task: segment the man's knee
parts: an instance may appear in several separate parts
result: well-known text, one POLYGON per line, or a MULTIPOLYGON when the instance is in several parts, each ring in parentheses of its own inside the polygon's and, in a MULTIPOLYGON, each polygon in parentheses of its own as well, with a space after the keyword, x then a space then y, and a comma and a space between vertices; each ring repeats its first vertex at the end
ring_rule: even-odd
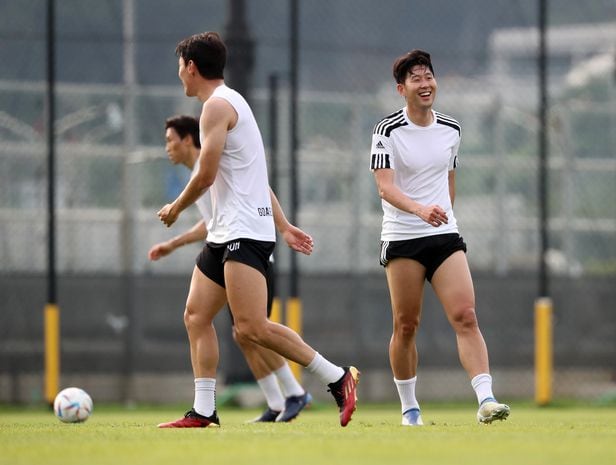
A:
POLYGON ((184 322, 185 326, 188 331, 194 331, 200 328, 212 325, 212 320, 196 310, 192 305, 187 304, 185 308, 184 315, 184 322))
POLYGON ((464 331, 473 330, 478 327, 478 323, 476 315, 475 308, 469 305, 470 306, 464 306, 456 310, 453 315, 452 320, 452 325, 456 331, 464 331))
POLYGON ((251 344, 253 341, 247 336, 246 332, 240 332, 238 329, 236 324, 234 324, 232 328, 232 335, 235 342, 240 346, 245 346, 251 344))
POLYGON ((394 323, 394 337, 403 339, 404 340, 410 340, 414 338, 417 332, 419 325, 419 318, 399 318, 394 323))
POLYGON ((253 342, 252 343, 260 344, 267 338, 266 334, 267 328, 262 324, 252 321, 236 321, 233 330, 234 338, 238 344, 253 342))

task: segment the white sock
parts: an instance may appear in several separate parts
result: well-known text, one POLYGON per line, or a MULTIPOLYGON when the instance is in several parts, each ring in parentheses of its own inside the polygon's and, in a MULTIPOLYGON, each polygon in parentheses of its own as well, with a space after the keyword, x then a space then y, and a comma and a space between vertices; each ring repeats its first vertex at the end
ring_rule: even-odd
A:
POLYGON ((412 408, 419 409, 419 405, 415 395, 415 389, 417 378, 417 376, 413 377, 413 378, 405 380, 400 380, 393 378, 397 388, 401 403, 402 414, 412 408))
POLYGON ((280 368, 274 371, 274 374, 278 380, 283 393, 285 397, 296 396, 301 396, 306 392, 298 382, 292 372, 287 362, 285 362, 280 368))
POLYGON ((257 382, 261 389, 265 397, 268 407, 275 411, 280 412, 284 409, 285 401, 276 377, 272 372, 270 374, 257 380, 257 382))
POLYGON ((201 415, 208 417, 212 415, 215 410, 215 399, 216 379, 212 378, 195 378, 194 382, 195 386, 195 395, 193 407, 194 410, 201 415))
POLYGON ((331 384, 341 379, 344 374, 344 370, 340 367, 333 364, 323 357, 317 352, 315 356, 308 366, 306 367, 308 371, 316 375, 326 384, 331 384))
POLYGON ((490 374, 485 373, 477 375, 471 380, 471 384, 476 394, 479 405, 487 399, 495 399, 494 395, 492 391, 492 378, 490 374))

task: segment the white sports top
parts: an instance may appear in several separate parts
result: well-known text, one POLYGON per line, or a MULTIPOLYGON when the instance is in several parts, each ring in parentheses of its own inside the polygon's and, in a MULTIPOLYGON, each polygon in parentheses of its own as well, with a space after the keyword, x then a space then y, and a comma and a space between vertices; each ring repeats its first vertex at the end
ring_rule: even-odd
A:
POLYGON ((374 128, 372 139, 370 168, 374 171, 378 169, 389 168, 394 170, 394 183, 406 196, 423 205, 440 205, 446 212, 449 222, 438 227, 433 227, 417 216, 401 210, 382 199, 383 214, 381 241, 405 240, 434 235, 458 232, 456 220, 454 216, 449 193, 448 172, 456 168, 461 131, 459 123, 449 116, 433 111, 433 123, 428 126, 418 126, 411 122, 405 107, 380 120, 374 128))
MULTIPOLYGON (((212 211, 211 198, 209 190, 199 197, 195 203, 205 223, 206 228, 209 232, 210 224, 212 217, 212 211)), ((191 177, 195 176, 199 170, 199 164, 196 162, 192 171, 191 177)), ((269 260, 272 264, 274 261, 274 254, 270 254, 269 260)))
MULTIPOLYGON (((210 98, 221 98, 230 103, 237 113, 238 117, 236 126, 228 132, 215 181, 209 190, 211 197, 212 219, 208 227, 207 241, 216 244, 222 244, 239 238, 275 242, 275 233, 264 147, 259 129, 253 114, 246 100, 237 92, 222 84, 214 92, 210 98)), ((199 135, 203 145, 203 134, 199 135)))

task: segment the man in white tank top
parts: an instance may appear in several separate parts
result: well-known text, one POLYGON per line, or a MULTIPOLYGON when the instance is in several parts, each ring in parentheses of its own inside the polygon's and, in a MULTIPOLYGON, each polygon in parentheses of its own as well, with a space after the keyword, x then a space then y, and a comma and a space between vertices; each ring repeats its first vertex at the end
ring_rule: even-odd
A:
MULTIPOLYGON (((216 371, 218 363, 218 346, 213 319, 228 301, 239 335, 305 367, 328 385, 339 408, 341 426, 347 426, 356 407, 356 389, 359 373, 355 367, 340 367, 328 361, 302 340, 300 336, 288 327, 272 322, 267 318, 267 292, 265 275, 275 242, 274 220, 278 225, 282 220, 279 209, 272 207, 262 139, 252 111, 241 95, 224 85, 223 72, 226 60, 226 47, 217 33, 207 32, 189 37, 177 45, 179 76, 187 96, 198 98, 203 104, 200 122, 201 149, 198 160, 198 170, 175 201, 164 206, 157 214, 165 226, 171 226, 183 210, 193 203, 206 192, 210 190, 213 213, 206 244, 193 272, 184 318, 189 337, 195 382, 195 401, 191 410, 181 419, 159 425, 159 427, 208 427, 220 425, 215 404, 216 371)), ((306 252, 312 248, 311 238, 297 228, 286 228, 285 238, 294 250, 306 252)))
MULTIPOLYGON (((295 419, 311 400, 311 396, 296 380, 286 360, 277 353, 256 344, 238 335, 233 324, 233 337, 245 356, 247 363, 264 395, 268 407, 254 422, 287 422, 295 419)), ((191 171, 194 177, 198 168, 197 162, 200 150, 199 127, 198 119, 191 116, 183 115, 168 118, 165 123, 165 148, 170 160, 174 164, 181 164, 191 171)), ((188 244, 205 241, 208 232, 207 226, 212 218, 212 208, 209 191, 195 201, 203 218, 188 230, 166 241, 153 245, 147 254, 151 261, 155 261, 172 253, 178 248, 188 244)), ((271 266, 266 277, 268 284, 268 318, 270 313, 273 297, 273 270, 271 266)))
POLYGON ((489 373, 488 352, 477 322, 473 286, 465 254, 466 246, 459 235, 453 211, 455 192, 455 176, 460 138, 460 126, 457 121, 432 109, 437 86, 429 53, 419 50, 413 50, 397 59, 392 68, 398 91, 405 101, 405 106, 382 119, 373 129, 370 166, 374 174, 383 209, 380 264, 385 267, 393 314, 393 332, 389 348, 390 362, 401 402, 402 426, 417 426, 423 423, 415 392, 417 361, 416 332, 420 322, 424 283, 429 280, 456 334, 460 360, 469 376, 479 404, 477 420, 483 423, 506 419, 509 414, 509 407, 496 401, 492 392, 492 379, 489 373))

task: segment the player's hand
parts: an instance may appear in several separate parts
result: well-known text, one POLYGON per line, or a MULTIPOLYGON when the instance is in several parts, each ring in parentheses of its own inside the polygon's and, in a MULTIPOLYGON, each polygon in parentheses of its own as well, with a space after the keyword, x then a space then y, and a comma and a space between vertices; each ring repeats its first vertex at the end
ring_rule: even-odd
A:
POLYGON ((282 233, 282 235, 287 244, 291 249, 295 251, 300 252, 306 255, 311 255, 313 248, 313 241, 312 237, 300 229, 292 225, 288 225, 290 226, 282 233))
POLYGON ((173 208, 173 204, 167 204, 160 210, 159 210, 157 214, 161 221, 169 228, 177 219, 179 215, 175 211, 173 208))
POLYGON ((425 207, 420 208, 417 214, 422 220, 434 227, 438 227, 443 224, 448 224, 448 218, 445 211, 441 207, 437 205, 430 205, 425 207))
POLYGON ((173 246, 167 242, 164 242, 153 245, 148 253, 148 257, 151 261, 155 261, 161 258, 170 254, 174 250, 173 246))

